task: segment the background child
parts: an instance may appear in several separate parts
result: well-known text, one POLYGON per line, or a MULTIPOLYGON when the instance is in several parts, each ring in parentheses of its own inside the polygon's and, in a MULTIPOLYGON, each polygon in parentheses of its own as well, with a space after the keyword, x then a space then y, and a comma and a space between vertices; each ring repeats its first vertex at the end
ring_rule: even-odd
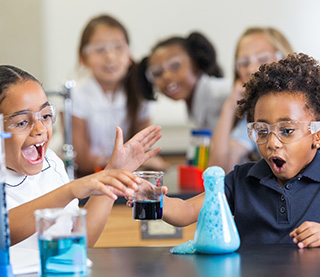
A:
MULTIPOLYGON (((320 246, 320 215, 318 211, 320 203, 320 177, 319 173, 320 159, 320 154, 318 150, 320 146, 320 65, 312 58, 303 54, 289 54, 287 58, 276 63, 264 64, 260 68, 245 85, 244 99, 240 100, 239 115, 246 115, 248 122, 248 132, 252 140, 258 145, 259 151, 263 159, 256 163, 252 162, 235 166, 234 170, 227 175, 225 181, 225 192, 239 232, 242 243, 297 243, 299 248, 320 246)), ((204 199, 204 193, 185 201, 168 197, 164 198, 164 209, 163 220, 174 225, 181 226, 187 225, 196 221, 204 199)))
POLYGON ((218 124, 210 145, 210 158, 209 165, 216 165, 222 167, 227 173, 232 169, 234 165, 250 160, 258 160, 261 158, 255 145, 249 138, 247 134, 246 122, 245 118, 239 120, 236 116, 237 101, 243 97, 244 91, 243 84, 248 81, 252 74, 257 71, 260 65, 264 63, 270 63, 278 60, 283 57, 286 57, 292 50, 290 45, 284 35, 274 28, 252 27, 246 30, 240 38, 237 45, 235 54, 234 77, 234 86, 233 91, 223 105, 218 124))
POLYGON ((185 38, 181 37, 172 37, 160 42, 153 47, 151 53, 148 57, 143 59, 139 66, 139 71, 140 81, 143 93, 147 99, 156 100, 155 92, 158 91, 170 98, 174 100, 184 100, 187 108, 189 117, 197 127, 215 129, 222 105, 230 90, 231 86, 230 82, 222 77, 222 71, 217 63, 216 52, 213 46, 206 37, 199 33, 195 32, 185 38))
MULTIPOLYGON (((129 47, 129 37, 126 29, 119 21, 108 15, 101 15, 90 20, 84 29, 81 38, 79 48, 79 63, 87 69, 89 76, 72 91, 73 109, 73 142, 76 153, 76 162, 78 166, 79 176, 91 173, 97 169, 104 168, 111 156, 114 145, 116 125, 122 128, 125 140, 129 139, 135 133, 150 125, 150 104, 144 100, 137 89, 135 72, 136 66, 132 58, 129 47)), ((168 165, 159 158, 148 166, 160 169, 166 169, 168 165)))
POLYGON ((117 135, 114 152, 110 162, 105 169, 98 173, 68 183, 69 181, 62 161, 48 147, 52 133, 52 125, 55 120, 55 108, 49 104, 46 95, 39 82, 32 76, 26 72, 15 67, 2 65, 0 69, 0 111, 4 116, 4 130, 12 133, 12 137, 6 141, 5 145, 7 170, 6 183, 7 202, 9 213, 11 243, 19 247, 32 248, 37 248, 38 244, 35 232, 35 219, 33 214, 36 209, 63 207, 78 208, 78 198, 83 198, 91 196, 85 206, 87 210, 88 246, 92 247, 102 231, 107 220, 114 201, 118 195, 131 196, 137 188, 138 179, 130 172, 137 168, 150 157, 158 153, 160 149, 158 149, 145 153, 161 136, 159 127, 151 126, 141 131, 124 145, 121 128, 117 128, 117 135))

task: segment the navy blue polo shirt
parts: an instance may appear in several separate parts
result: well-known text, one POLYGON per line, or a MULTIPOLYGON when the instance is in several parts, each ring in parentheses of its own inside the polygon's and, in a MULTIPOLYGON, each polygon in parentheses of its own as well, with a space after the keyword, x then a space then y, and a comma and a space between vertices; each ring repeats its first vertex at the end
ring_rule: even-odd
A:
POLYGON ((291 231, 306 221, 320 222, 320 154, 318 150, 313 160, 304 171, 288 181, 283 188, 280 186, 270 168, 264 159, 256 163, 247 163, 239 166, 235 166, 234 170, 227 175, 225 181, 225 192, 239 232, 240 238, 242 243, 250 244, 255 243, 292 243, 292 239, 289 235, 291 231))

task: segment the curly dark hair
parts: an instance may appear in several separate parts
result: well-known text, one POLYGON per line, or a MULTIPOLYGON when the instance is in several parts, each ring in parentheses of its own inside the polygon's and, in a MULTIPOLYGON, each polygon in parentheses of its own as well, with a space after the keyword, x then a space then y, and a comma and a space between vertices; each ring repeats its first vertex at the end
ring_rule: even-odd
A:
POLYGON ((237 115, 240 117, 247 116, 247 122, 254 122, 254 113, 256 104, 259 98, 269 93, 280 93, 282 92, 297 93, 303 94, 306 100, 306 109, 310 110, 315 115, 316 120, 320 120, 320 65, 314 58, 302 53, 293 53, 288 55, 285 59, 269 64, 263 64, 256 73, 254 73, 250 80, 244 84, 245 88, 244 98, 238 101, 238 106, 237 115))

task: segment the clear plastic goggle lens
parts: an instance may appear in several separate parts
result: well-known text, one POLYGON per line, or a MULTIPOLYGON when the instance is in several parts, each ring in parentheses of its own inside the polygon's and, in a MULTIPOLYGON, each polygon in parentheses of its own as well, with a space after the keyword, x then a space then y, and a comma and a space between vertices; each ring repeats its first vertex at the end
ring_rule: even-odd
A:
POLYGON ((270 133, 273 132, 281 142, 286 143, 292 143, 317 132, 320 131, 320 122, 318 121, 307 122, 301 121, 281 121, 283 122, 278 122, 274 124, 269 124, 262 122, 258 122, 248 123, 247 126, 248 130, 248 134, 251 140, 258 144, 263 144, 267 142, 269 138, 270 133))
POLYGON ((164 71, 175 72, 179 70, 181 68, 182 64, 182 57, 178 56, 175 56, 164 62, 160 65, 153 65, 148 67, 146 71, 146 76, 149 82, 154 82, 155 80, 156 79, 161 78, 163 75, 164 71))
POLYGON ((10 133, 18 135, 19 134, 25 134, 30 132, 33 128, 36 120, 40 120, 40 121, 44 127, 49 128, 55 123, 56 117, 56 108, 52 105, 48 105, 38 112, 25 111, 16 113, 11 115, 4 116, 5 128, 10 133))

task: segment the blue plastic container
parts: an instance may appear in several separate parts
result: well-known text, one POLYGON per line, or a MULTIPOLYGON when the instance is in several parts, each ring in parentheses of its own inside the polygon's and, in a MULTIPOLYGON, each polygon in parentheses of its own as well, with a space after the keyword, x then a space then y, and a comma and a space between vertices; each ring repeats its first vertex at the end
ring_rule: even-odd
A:
POLYGON ((5 176, 6 170, 5 159, 4 142, 4 138, 7 138, 11 136, 11 134, 3 132, 3 116, 4 115, 0 114, 0 192, 1 202, 0 225, 0 276, 14 276, 13 274, 9 256, 10 238, 8 216, 6 203, 5 184, 5 176))

